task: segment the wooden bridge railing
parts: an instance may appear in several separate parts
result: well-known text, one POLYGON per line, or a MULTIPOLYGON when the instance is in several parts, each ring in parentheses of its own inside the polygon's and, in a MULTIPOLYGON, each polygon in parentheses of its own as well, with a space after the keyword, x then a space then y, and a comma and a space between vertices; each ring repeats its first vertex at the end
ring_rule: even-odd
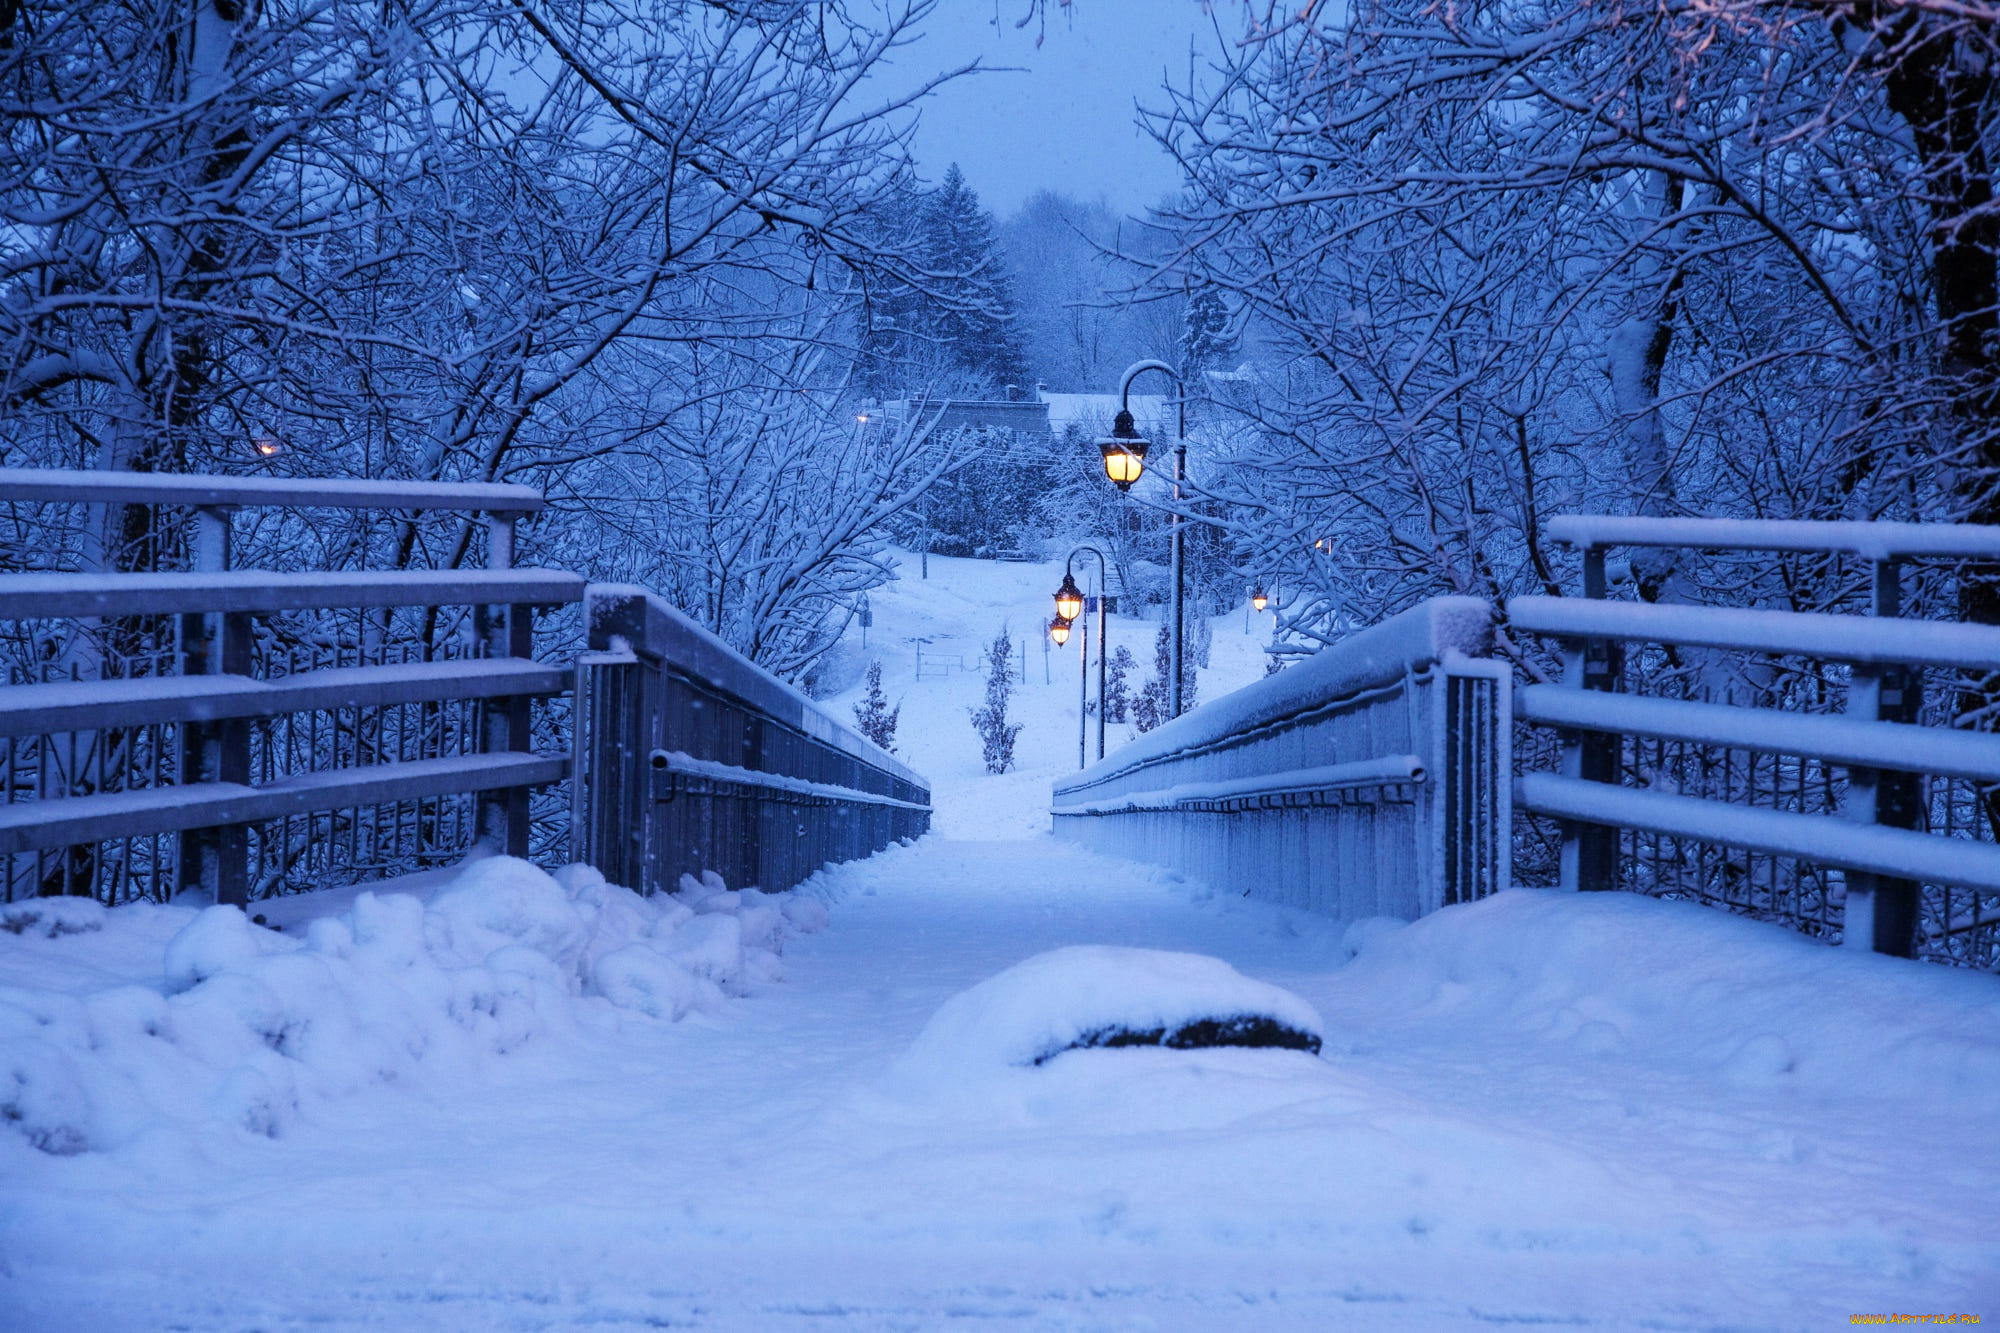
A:
POLYGON ((1219 888, 1343 917, 1390 915, 1408 918, 1497 891, 1508 884, 1509 675, 1504 664, 1490 659, 1494 614, 1490 603, 1470 598, 1439 598, 1333 645, 1292 668, 1188 712, 1054 787, 1052 810, 1055 833, 1109 853, 1170 865, 1219 888))
POLYGON ((83 891, 113 899, 200 887, 222 902, 243 902, 300 862, 341 850, 349 871, 411 868, 409 858, 450 859, 474 836, 517 855, 528 852, 528 791, 566 776, 568 756, 532 752, 530 701, 567 691, 569 670, 531 658, 533 612, 581 600, 585 583, 573 573, 511 568, 514 521, 543 507, 541 495, 524 486, 302 481, 0 469, 0 500, 17 504, 156 505, 193 511, 192 570, 162 573, 36 573, 0 575, 0 623, 58 622, 35 642, 59 643, 113 620, 138 624, 159 649, 137 675, 102 654, 83 654, 84 666, 29 662, 30 675, 0 688, 0 866, 4 895, 83 891), (250 505, 305 509, 460 510, 486 515, 488 568, 303 573, 235 569, 233 514, 250 505), (469 608, 473 632, 462 657, 441 658, 430 639, 391 643, 383 625, 400 608, 469 608), (271 643, 270 618, 354 613, 356 632, 304 633, 306 644, 333 642, 332 652, 284 650, 271 643), (465 798, 473 802, 471 828, 462 829, 465 798))
POLYGON ((1906 566, 1923 561, 2000 560, 2000 529, 1965 525, 1785 522, 1573 516, 1552 521, 1547 536, 1583 554, 1583 597, 1518 597, 1507 602, 1508 631, 1558 639, 1567 664, 1561 685, 1527 685, 1516 694, 1516 716, 1561 738, 1560 767, 1522 771, 1516 787, 1516 810, 1559 821, 1559 883, 1569 889, 1626 889, 1696 898, 1876 951, 1991 967, 2000 961, 2000 848, 1993 843, 2000 736, 1950 727, 1966 684, 2000 671, 2000 628, 1902 618, 1906 566), (1608 601, 1606 551, 1619 548, 1749 551, 1843 558, 1863 563, 1869 615, 1608 601), (1687 685, 1703 671, 1689 653, 1748 665, 1762 683, 1748 700, 1693 697, 1687 685), (1926 709, 1926 671, 1960 678, 1926 709), (1654 677, 1678 679, 1667 698, 1646 686, 1654 677))
POLYGON ((713 870, 733 887, 790 888, 826 863, 858 858, 929 830, 929 787, 918 775, 642 588, 592 584, 585 609, 590 650, 578 660, 572 856, 595 865, 613 880, 648 892, 674 886, 680 874, 713 870))

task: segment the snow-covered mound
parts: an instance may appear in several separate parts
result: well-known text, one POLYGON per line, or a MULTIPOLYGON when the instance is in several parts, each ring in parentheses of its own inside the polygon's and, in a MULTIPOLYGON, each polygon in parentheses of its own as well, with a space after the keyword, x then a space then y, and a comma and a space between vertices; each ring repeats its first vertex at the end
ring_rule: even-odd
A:
POLYGON ((1706 1089, 1713 1097, 1769 1095, 1773 1091, 1843 1097, 1933 1098, 1941 1105, 2000 1097, 2000 979, 1819 944, 1780 927, 1690 904, 1621 893, 1575 895, 1543 890, 1514 890, 1398 926, 1375 920, 1349 928, 1347 944, 1355 959, 1331 978, 1330 998, 1341 1034, 1335 1053, 1348 1054, 1356 1032, 1363 1047, 1431 1041, 1440 1028, 1468 1037, 1485 1060, 1630 1062, 1706 1089))
POLYGON ((1245 977, 1220 959, 1198 954, 1109 946, 1070 946, 1036 955, 950 998, 937 1011, 893 1070, 891 1082, 906 1089, 962 1085, 1005 1069, 1038 1066, 1067 1050, 1105 1046, 1276 1045, 1317 1052, 1322 1037, 1319 1014, 1308 1003, 1286 990, 1245 977))
POLYGON ((76 902, 12 904, 0 926, 0 1111, 0 1127, 55 1155, 110 1149, 166 1126, 230 1125, 276 1138, 309 1108, 372 1086, 463 1079, 484 1062, 574 1023, 585 1006, 624 1009, 671 1021, 782 975, 778 957, 785 928, 815 929, 825 923, 824 908, 685 878, 679 894, 648 900, 579 865, 550 875, 524 861, 501 857, 471 862, 427 902, 402 893, 360 893, 342 913, 308 921, 299 935, 263 928, 235 907, 104 909, 76 902))

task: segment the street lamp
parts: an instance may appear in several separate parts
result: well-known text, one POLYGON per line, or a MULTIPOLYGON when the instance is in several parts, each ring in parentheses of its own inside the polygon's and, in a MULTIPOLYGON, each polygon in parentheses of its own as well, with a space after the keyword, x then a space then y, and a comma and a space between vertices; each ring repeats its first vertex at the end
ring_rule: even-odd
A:
POLYGON ((1071 620, 1059 616, 1052 620, 1049 626, 1050 639, 1060 648, 1066 644, 1071 634, 1071 620))
POLYGON ((1119 392, 1120 406, 1111 436, 1099 439, 1107 476, 1125 492, 1141 474, 1149 442, 1138 436, 1129 407, 1130 388, 1135 378, 1148 371, 1158 371, 1172 379, 1178 393, 1178 424, 1174 445, 1173 504, 1169 511, 1171 563, 1171 678, 1168 691, 1170 717, 1181 716, 1184 655, 1184 523, 1180 513, 1186 469, 1186 390, 1180 375, 1164 361, 1146 360, 1133 364, 1123 374, 1119 392))
MULTIPOLYGON (((1066 624, 1080 616, 1086 609, 1086 600, 1073 575, 1073 562, 1080 553, 1095 557, 1099 565, 1099 590, 1096 597, 1098 652, 1098 695, 1097 758, 1103 759, 1105 751, 1106 705, 1106 656, 1108 651, 1106 594, 1109 584, 1107 559, 1100 548, 1084 543, 1073 547, 1066 558, 1063 583, 1055 595, 1059 623, 1066 624)), ((1088 710, 1089 632, 1086 621, 1081 662, 1079 725, 1079 767, 1084 767, 1088 761, 1086 735, 1088 710)))
POLYGON ((1145 456, 1151 443, 1137 434, 1133 416, 1121 403, 1121 409, 1115 418, 1112 435, 1098 440, 1106 476, 1124 492, 1143 475, 1145 456))
POLYGON ((1261 612, 1265 610, 1268 604, 1268 599, 1264 589, 1260 586, 1253 590, 1251 597, 1252 605, 1256 611, 1261 612))
POLYGON ((1067 568, 1062 585, 1054 596, 1058 616, 1065 620, 1075 620, 1084 610, 1084 596, 1067 568))

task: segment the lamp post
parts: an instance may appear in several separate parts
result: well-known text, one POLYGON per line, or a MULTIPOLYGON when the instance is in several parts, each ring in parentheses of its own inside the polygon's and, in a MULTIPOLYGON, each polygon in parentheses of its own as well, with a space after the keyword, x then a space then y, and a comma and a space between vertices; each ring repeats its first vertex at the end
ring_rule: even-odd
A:
MULTIPOLYGON (((1066 559, 1063 583, 1054 595, 1058 620, 1075 621, 1087 608, 1087 600, 1074 579, 1073 562, 1080 553, 1095 557, 1099 565, 1099 590, 1096 598, 1098 653, 1098 693, 1097 758, 1104 758, 1106 739, 1106 678, 1108 645, 1107 622, 1108 561, 1102 550, 1086 542, 1072 548, 1066 559)), ((1087 765, 1086 738, 1088 703, 1089 632, 1086 622, 1080 667, 1082 675, 1079 721, 1079 767, 1087 765)))
POLYGON ((1181 716, 1184 655, 1184 524, 1179 510, 1185 478, 1186 449, 1185 430, 1186 388, 1179 374, 1164 361, 1148 360, 1135 363, 1124 372, 1119 389, 1120 406, 1111 436, 1099 439, 1107 477, 1124 492, 1140 477, 1150 442, 1139 436, 1129 409, 1129 392, 1135 378, 1148 371, 1159 371, 1173 380, 1177 392, 1178 420, 1174 445, 1173 506, 1170 510, 1171 654, 1171 677, 1168 688, 1170 717, 1181 716))

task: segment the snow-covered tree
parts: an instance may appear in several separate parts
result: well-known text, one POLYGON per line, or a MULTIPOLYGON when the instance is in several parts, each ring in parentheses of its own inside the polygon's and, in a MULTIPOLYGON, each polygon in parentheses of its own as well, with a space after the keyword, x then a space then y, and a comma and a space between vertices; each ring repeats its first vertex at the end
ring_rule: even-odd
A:
POLYGON ((1004 626, 997 638, 986 645, 987 675, 984 700, 980 707, 968 711, 982 745, 982 758, 987 772, 997 775, 1005 773, 1012 764, 1014 745, 1023 724, 1008 721, 1008 710, 1014 687, 1013 646, 1008 632, 1004 626))
POLYGON ((881 684, 882 668, 879 660, 871 661, 865 679, 866 688, 862 700, 854 705, 856 726, 863 736, 886 751, 895 752, 895 735, 900 713, 900 704, 890 708, 881 684))

